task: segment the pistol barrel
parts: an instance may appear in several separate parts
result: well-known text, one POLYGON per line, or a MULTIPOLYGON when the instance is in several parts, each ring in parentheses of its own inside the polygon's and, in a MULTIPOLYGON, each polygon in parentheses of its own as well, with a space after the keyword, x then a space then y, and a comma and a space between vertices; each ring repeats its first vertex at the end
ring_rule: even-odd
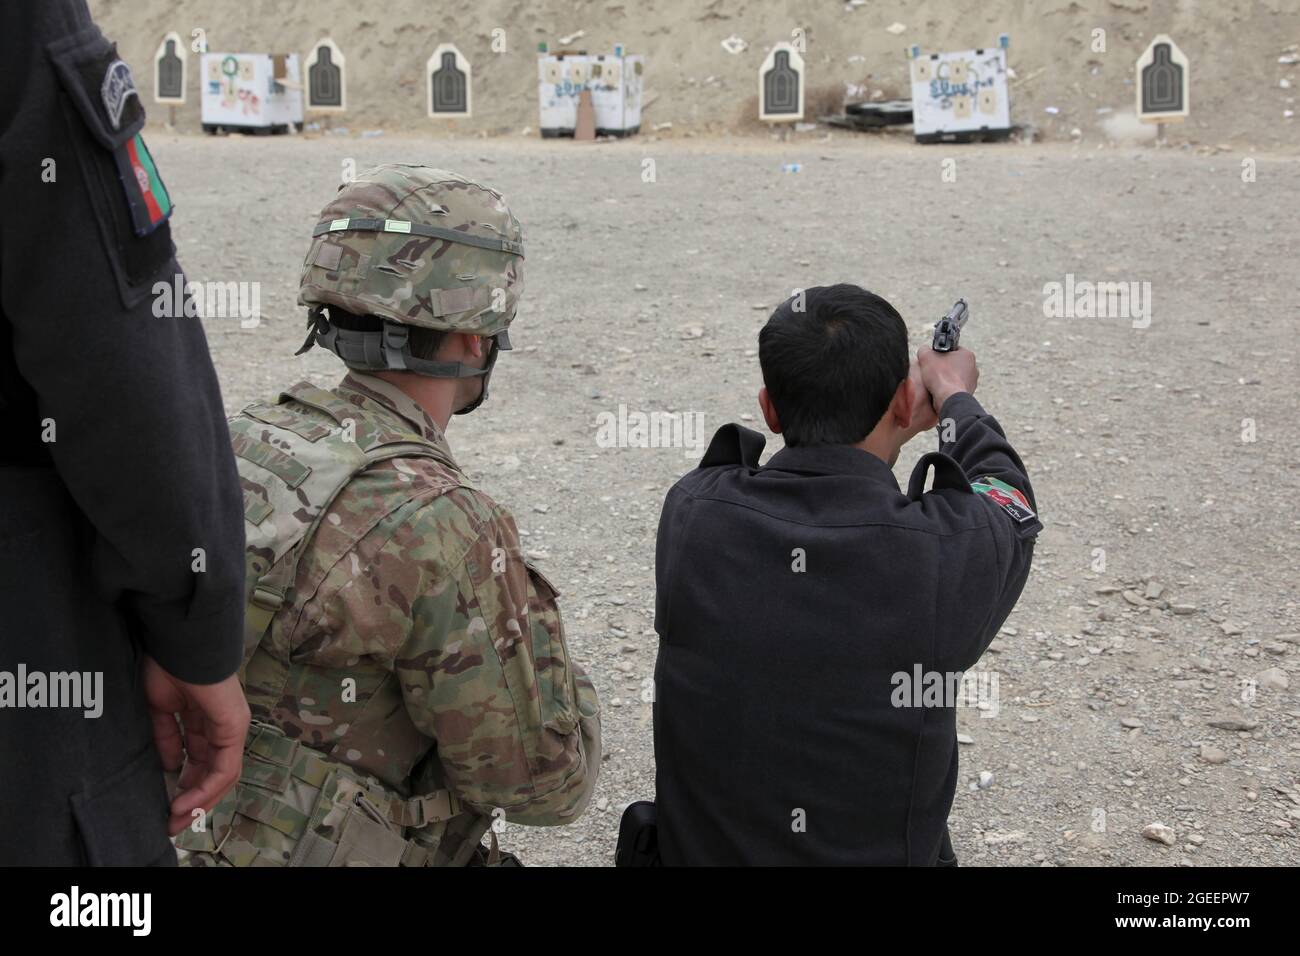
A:
POLYGON ((961 330, 969 316, 969 308, 964 298, 959 298, 944 317, 939 320, 935 327, 932 346, 935 351, 946 352, 952 351, 958 348, 961 330))

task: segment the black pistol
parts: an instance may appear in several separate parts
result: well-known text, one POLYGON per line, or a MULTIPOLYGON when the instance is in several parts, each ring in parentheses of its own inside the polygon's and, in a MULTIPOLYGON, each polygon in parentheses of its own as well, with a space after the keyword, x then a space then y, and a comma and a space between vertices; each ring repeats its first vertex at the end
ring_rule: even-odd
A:
POLYGON ((968 306, 964 298, 959 298, 949 311, 937 323, 934 330, 932 345, 933 350, 937 352, 950 352, 958 348, 961 331, 969 316, 968 306))

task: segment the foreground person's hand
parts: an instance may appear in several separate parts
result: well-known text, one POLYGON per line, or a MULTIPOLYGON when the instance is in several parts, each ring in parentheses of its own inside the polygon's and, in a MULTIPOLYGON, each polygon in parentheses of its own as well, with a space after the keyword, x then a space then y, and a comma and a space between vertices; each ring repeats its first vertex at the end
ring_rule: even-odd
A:
POLYGON ((179 780, 180 789, 171 803, 169 832, 174 836, 191 823, 193 810, 200 808, 208 813, 237 781, 241 770, 243 748, 250 720, 249 708, 237 676, 233 675, 215 684, 205 685, 186 683, 170 674, 151 658, 145 657, 141 679, 154 726, 154 739, 166 771, 175 771, 185 764, 179 780))

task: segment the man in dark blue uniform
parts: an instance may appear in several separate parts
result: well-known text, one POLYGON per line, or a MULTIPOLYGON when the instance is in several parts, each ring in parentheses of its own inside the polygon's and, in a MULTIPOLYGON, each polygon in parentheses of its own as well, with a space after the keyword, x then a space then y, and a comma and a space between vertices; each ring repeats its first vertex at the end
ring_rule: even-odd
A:
POLYGON ((978 376, 973 354, 964 348, 943 355, 926 349, 910 364, 905 323, 886 301, 853 285, 814 288, 778 307, 760 335, 761 407, 770 431, 784 434, 785 446, 760 468, 763 436, 732 424, 719 429, 698 468, 680 480, 666 498, 658 533, 656 627, 660 638, 654 710, 659 852, 665 865, 810 864, 925 865, 955 864, 946 824, 957 780, 956 712, 963 673, 975 665, 1014 605, 1026 581, 1039 520, 1025 468, 997 423, 972 396, 978 376), (904 494, 890 471, 904 443, 938 423, 939 449, 922 457, 904 494), (933 490, 923 490, 933 468, 933 490))
POLYGON ((169 228, 171 201, 140 133, 145 115, 130 69, 93 23, 83 0, 7 0, 0 10, 0 467, 0 865, 123 865, 176 863, 168 835, 191 823, 191 810, 212 807, 238 775, 249 712, 235 675, 242 653, 244 543, 242 501, 214 369, 197 318, 154 317, 154 286, 179 274, 169 228), (175 770, 188 755, 181 792, 169 805, 162 765, 175 770))

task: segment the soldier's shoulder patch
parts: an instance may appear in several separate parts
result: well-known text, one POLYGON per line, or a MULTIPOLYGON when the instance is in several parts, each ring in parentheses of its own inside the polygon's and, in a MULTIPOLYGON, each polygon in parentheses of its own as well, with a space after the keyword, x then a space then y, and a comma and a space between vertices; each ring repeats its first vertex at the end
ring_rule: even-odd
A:
POLYGON ((1035 519, 1036 515, 1024 494, 1005 482, 991 476, 984 476, 971 483, 972 490, 988 498, 1009 514, 1016 522, 1021 524, 1035 519))

